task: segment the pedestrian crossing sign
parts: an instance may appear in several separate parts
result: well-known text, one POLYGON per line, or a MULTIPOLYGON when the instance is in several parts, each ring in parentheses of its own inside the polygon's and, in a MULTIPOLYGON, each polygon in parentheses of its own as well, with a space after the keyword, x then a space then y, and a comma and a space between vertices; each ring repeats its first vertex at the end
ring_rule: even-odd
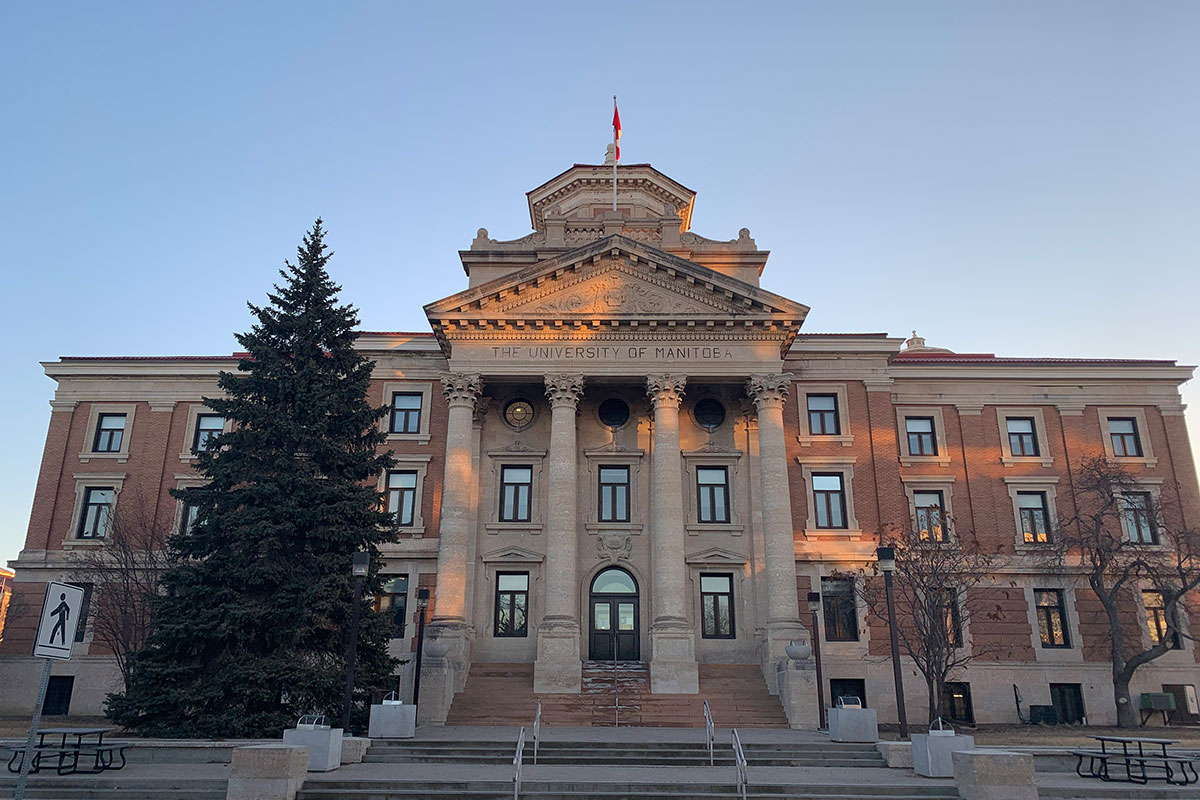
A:
POLYGON ((84 598, 84 591, 81 587, 51 581, 47 586, 46 594, 37 632, 33 656, 61 660, 70 659, 71 648, 81 616, 84 598))

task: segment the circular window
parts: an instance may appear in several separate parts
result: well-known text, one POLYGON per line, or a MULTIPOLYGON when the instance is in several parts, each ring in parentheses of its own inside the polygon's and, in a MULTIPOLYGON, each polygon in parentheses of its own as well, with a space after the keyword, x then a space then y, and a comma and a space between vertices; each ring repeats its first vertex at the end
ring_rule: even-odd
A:
POLYGON ((592 584, 592 592, 596 594, 637 594, 636 584, 630 574, 619 568, 610 568, 597 575, 592 584))
POLYGON ((519 430, 526 428, 532 423, 534 415, 534 411, 530 402, 524 399, 514 399, 505 406, 504 413, 504 418, 507 424, 513 428, 519 430))
POLYGON ((712 430, 721 426, 725 420, 726 414, 724 407, 719 401, 711 398, 705 398, 696 403, 693 413, 697 424, 707 429, 712 430))
POLYGON ((601 402, 598 408, 598 416, 602 424, 612 429, 620 428, 630 419, 630 409, 626 402, 618 398, 610 398, 601 402))

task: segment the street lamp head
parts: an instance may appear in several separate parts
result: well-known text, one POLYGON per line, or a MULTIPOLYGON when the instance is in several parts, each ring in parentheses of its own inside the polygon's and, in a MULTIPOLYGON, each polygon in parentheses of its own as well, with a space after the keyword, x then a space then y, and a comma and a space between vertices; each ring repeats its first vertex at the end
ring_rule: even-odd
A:
POLYGON ((366 551, 358 551, 353 554, 352 559, 352 576, 358 578, 364 578, 369 574, 370 553, 366 551))
POLYGON ((428 606, 430 595, 430 591, 428 587, 422 587, 417 589, 417 605, 420 610, 425 610, 428 606))
POLYGON ((808 592, 807 597, 807 601, 810 612, 815 613, 819 611, 821 607, 821 597, 819 592, 808 592))
POLYGON ((892 547, 879 547, 876 551, 879 569, 886 574, 895 571, 895 549, 892 547))

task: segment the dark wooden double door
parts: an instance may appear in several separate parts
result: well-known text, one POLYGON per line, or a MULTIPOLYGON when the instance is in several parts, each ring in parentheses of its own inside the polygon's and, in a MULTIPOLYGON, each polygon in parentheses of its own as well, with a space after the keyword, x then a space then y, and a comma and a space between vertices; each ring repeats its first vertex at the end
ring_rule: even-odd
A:
POLYGON ((589 658, 593 660, 612 661, 629 661, 640 660, 638 621, 638 599, 636 595, 597 595, 593 594, 590 603, 590 631, 589 658))

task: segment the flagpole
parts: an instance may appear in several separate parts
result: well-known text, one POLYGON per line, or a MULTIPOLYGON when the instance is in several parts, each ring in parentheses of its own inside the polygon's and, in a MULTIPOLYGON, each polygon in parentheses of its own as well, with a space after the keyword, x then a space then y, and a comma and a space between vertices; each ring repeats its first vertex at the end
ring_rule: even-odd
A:
MULTIPOLYGON (((617 211, 617 169, 618 149, 617 130, 614 125, 613 134, 614 150, 613 175, 612 211, 617 211)), ((617 111, 617 98, 614 94, 613 98, 614 104, 614 116, 617 111)))

